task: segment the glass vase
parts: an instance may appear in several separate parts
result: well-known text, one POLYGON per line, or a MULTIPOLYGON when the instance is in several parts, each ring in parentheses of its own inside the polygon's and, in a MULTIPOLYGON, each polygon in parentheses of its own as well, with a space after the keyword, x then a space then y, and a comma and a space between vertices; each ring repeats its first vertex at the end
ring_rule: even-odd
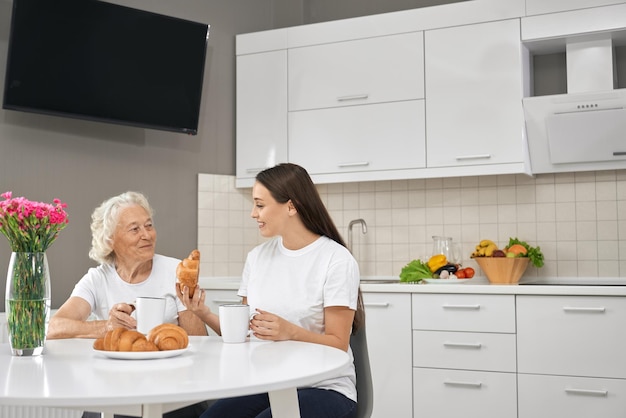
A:
POLYGON ((8 336, 12 354, 16 356, 37 356, 43 353, 50 313, 50 306, 51 296, 49 268, 45 252, 12 252, 7 273, 6 296, 5 305, 8 329, 8 336))

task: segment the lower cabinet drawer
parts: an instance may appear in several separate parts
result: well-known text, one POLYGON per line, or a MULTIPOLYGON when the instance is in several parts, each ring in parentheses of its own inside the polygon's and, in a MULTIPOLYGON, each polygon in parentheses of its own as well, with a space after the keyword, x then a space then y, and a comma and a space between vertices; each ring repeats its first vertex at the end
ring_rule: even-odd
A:
POLYGON ((519 392, 518 396, 519 408, 519 418, 553 418, 557 417, 578 418, 600 417, 605 418, 623 418, 626 413, 626 380, 619 379, 584 378, 574 377, 521 374, 518 377, 519 392))
POLYGON ((516 374, 512 373, 481 372, 443 369, 413 368, 414 407, 414 417, 452 417, 475 418, 517 418, 516 374))
POLYGON ((490 371, 516 372, 516 343, 514 334, 478 333, 430 331, 413 331, 413 367, 426 367, 473 370, 490 371))
POLYGON ((479 332, 512 333, 516 332, 515 315, 515 295, 455 294, 412 294, 412 325, 415 330, 456 331, 479 332))

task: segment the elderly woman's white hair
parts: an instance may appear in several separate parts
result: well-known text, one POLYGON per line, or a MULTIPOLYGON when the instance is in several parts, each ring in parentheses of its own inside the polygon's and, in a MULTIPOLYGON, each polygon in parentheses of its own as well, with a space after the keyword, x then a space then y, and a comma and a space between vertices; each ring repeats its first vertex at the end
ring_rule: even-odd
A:
POLYGON ((137 192, 129 191, 116 196, 112 197, 103 202, 100 206, 96 208, 92 214, 91 230, 92 232, 92 246, 89 252, 89 257, 99 263, 104 264, 112 264, 115 260, 115 254, 111 248, 112 238, 118 223, 121 210, 131 206, 142 206, 151 217, 153 216, 153 210, 144 195, 137 192))

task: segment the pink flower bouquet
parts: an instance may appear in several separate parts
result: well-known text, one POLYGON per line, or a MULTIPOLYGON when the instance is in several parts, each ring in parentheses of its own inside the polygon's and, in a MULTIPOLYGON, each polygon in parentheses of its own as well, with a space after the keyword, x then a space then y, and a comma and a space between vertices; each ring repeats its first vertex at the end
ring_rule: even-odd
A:
POLYGON ((0 231, 6 236, 13 252, 45 252, 68 222, 68 216, 64 209, 68 206, 58 199, 54 199, 53 204, 29 201, 23 197, 12 198, 12 192, 8 191, 0 195, 6 200, 0 202, 0 231))

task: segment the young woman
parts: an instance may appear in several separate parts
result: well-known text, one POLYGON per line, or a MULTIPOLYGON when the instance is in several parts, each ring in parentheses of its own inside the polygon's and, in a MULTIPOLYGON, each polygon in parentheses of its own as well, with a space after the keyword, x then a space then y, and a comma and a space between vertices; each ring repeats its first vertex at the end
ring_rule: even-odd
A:
MULTIPOLYGON (((295 340, 323 344, 344 350, 352 354, 349 344, 351 332, 362 325, 363 313, 359 284, 358 264, 345 245, 307 172, 300 166, 293 164, 281 164, 258 173, 252 192, 254 204, 251 216, 257 221, 261 235, 271 239, 252 250, 247 257, 238 294, 258 314, 252 319, 250 327, 255 338, 272 341, 295 340)), ((335 377, 297 391, 302 418, 356 417, 356 380, 354 365, 335 377)), ((271 416, 267 394, 217 400, 201 418, 244 417, 264 418, 271 416)), ((204 293, 199 291, 190 302, 187 289, 181 296, 186 305, 219 334, 219 318, 204 305, 204 293)))

